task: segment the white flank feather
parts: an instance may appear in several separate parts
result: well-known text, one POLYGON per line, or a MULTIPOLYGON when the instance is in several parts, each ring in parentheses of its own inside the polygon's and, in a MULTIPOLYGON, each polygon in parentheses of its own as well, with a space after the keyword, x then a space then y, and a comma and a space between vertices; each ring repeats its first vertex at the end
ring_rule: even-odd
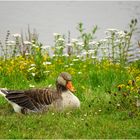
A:
POLYGON ((8 90, 5 88, 0 88, 0 95, 5 96, 3 97, 7 96, 1 91, 4 90, 8 90))
POLYGON ((6 95, 1 91, 4 90, 6 91, 8 89, 4 88, 0 88, 0 96, 1 94, 4 98, 5 96, 5 98, 12 106, 15 112, 20 113, 22 108, 23 107, 21 107, 17 104, 8 100, 6 97, 6 95))

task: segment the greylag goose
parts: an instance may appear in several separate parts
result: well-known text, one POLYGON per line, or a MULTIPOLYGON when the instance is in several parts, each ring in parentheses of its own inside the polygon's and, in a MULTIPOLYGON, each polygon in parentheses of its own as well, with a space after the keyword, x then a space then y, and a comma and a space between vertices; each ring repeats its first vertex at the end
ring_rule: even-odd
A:
POLYGON ((0 90, 0 94, 4 96, 13 107, 15 112, 26 114, 32 112, 39 112, 48 111, 49 109, 53 109, 58 111, 62 111, 66 109, 67 108, 73 109, 74 108, 79 108, 80 106, 80 102, 79 100, 73 93, 75 90, 72 84, 71 80, 71 76, 70 74, 66 72, 62 72, 58 77, 56 81, 56 89, 47 88, 39 89, 20 90, 6 90, 2 89, 0 90))

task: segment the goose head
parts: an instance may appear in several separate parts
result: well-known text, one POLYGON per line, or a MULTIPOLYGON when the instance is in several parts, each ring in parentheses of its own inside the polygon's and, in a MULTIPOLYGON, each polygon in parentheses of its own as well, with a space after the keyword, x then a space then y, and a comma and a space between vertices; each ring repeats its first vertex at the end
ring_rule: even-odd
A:
POLYGON ((66 72, 62 72, 62 74, 61 72, 56 81, 57 90, 60 92, 67 91, 68 90, 72 92, 75 92, 75 90, 72 84, 72 80, 71 82, 72 78, 70 74, 66 72))

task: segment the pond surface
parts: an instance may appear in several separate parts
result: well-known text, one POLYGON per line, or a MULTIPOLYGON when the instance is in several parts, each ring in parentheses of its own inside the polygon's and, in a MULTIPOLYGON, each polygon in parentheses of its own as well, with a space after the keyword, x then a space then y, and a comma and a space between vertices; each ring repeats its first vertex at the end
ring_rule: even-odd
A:
MULTIPOLYGON (((108 28, 117 28, 122 30, 127 29, 131 19, 136 18, 140 21, 140 1, 131 1, 127 2, 123 1, 118 1, 113 2, 113 1, 108 2, 104 1, 91 1, 85 2, 87 1, 78 2, 70 1, 72 2, 64 1, 51 1, 53 2, 45 1, 40 2, 38 1, 24 1, 20 2, 16 1, 15 2, 1 1, 0 4, 0 39, 4 41, 6 34, 7 30, 9 30, 13 33, 20 33, 22 29, 23 33, 27 32, 28 24, 30 25, 31 30, 36 29, 39 34, 39 40, 45 44, 49 45, 53 44, 53 33, 59 33, 67 35, 69 30, 71 33, 71 38, 76 38, 79 34, 76 27, 79 22, 83 22, 84 25, 88 32, 94 25, 98 25, 99 29, 96 34, 97 38, 102 39, 105 35, 105 30, 108 28)), ((140 35, 138 32, 135 38, 140 39, 140 35)))

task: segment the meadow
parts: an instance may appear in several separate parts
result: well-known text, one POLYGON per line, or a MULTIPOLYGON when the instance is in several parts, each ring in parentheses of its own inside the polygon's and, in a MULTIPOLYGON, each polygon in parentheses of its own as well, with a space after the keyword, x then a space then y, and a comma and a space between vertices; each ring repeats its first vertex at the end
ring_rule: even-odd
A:
POLYGON ((0 139, 52 139, 130 139, 136 139, 140 138, 140 60, 138 56, 140 53, 138 46, 138 51, 133 52, 136 48, 133 47, 132 40, 132 36, 137 29, 137 19, 132 19, 129 25, 128 30, 122 31, 115 29, 108 29, 106 32, 106 37, 100 40, 96 40, 96 32, 98 31, 98 27, 94 26, 92 32, 86 32, 82 23, 78 24, 77 29, 80 35, 77 39, 71 39, 69 32, 68 37, 57 33, 54 34, 54 45, 52 46, 47 45, 45 46, 39 42, 36 31, 32 33, 28 28, 28 33, 24 38, 23 34, 13 34, 11 38, 10 30, 7 33, 5 44, 0 43, 1 52, 0 65, 0 88, 17 89, 23 89, 47 87, 55 87, 55 82, 58 75, 64 71, 69 72, 72 76, 73 85, 75 86, 76 91, 75 95, 80 99, 81 103, 80 109, 74 110, 69 110, 62 112, 46 112, 39 114, 34 114, 24 115, 15 113, 12 108, 4 98, 0 96, 0 139))

